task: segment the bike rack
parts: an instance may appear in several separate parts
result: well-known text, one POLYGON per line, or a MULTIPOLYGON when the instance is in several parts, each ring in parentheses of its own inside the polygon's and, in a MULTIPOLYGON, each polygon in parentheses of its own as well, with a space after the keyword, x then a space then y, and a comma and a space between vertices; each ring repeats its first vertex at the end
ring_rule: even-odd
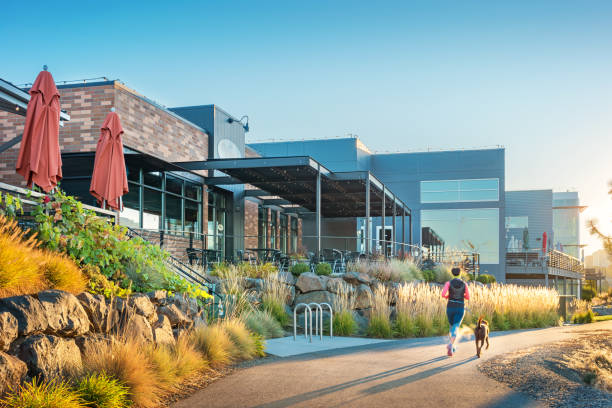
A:
MULTIPOLYGON (((316 327, 315 334, 318 336, 320 336, 320 340, 322 340, 323 334, 323 310, 321 304, 315 303, 314 302, 307 305, 310 307, 312 306, 316 307, 315 312, 315 329, 316 327)), ((311 323, 311 331, 312 329, 312 321, 311 323)))
POLYGON ((297 319, 297 312, 299 308, 303 306, 305 310, 304 317, 304 330, 305 338, 309 339, 308 338, 308 319, 310 322, 310 342, 312 342, 312 311, 308 305, 304 303, 299 303, 301 304, 296 305, 294 309, 293 317, 294 335, 294 342, 297 338, 297 327, 296 323, 297 319))
POLYGON ((294 342, 297 340, 297 311, 303 307, 305 311, 304 318, 304 325, 305 337, 308 338, 308 328, 310 328, 310 342, 312 342, 312 334, 313 330, 312 319, 312 311, 311 306, 315 308, 315 324, 316 330, 315 334, 319 337, 322 342, 323 338, 323 307, 326 306, 330 312, 330 339, 333 339, 333 313, 332 306, 327 303, 317 303, 313 302, 309 304, 301 303, 295 306, 293 314, 294 342))
POLYGON ((326 303, 322 303, 318 306, 321 308, 321 331, 323 331, 323 325, 322 312, 322 308, 323 306, 327 306, 329 308, 330 314, 330 339, 333 339, 333 312, 332 307, 330 304, 326 303))

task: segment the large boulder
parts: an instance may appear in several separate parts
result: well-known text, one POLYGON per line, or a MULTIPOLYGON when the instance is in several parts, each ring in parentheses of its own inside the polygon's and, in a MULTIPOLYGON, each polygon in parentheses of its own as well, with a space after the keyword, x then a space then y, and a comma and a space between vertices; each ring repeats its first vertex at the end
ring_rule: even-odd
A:
POLYGON ((300 292, 305 293, 316 291, 324 291, 323 286, 321 281, 317 275, 311 272, 307 272, 301 274, 298 279, 295 286, 300 292))
POLYGON ((323 286, 323 290, 328 290, 327 286, 330 279, 328 276, 322 275, 318 277, 319 278, 321 282, 322 288, 323 286))
POLYGON ((0 352, 0 397, 11 390, 15 390, 24 378, 28 370, 26 363, 13 356, 0 352))
POLYGON ((189 317, 192 318, 200 313, 201 309, 196 299, 190 297, 185 295, 179 294, 175 294, 175 295, 167 299, 168 304, 173 304, 177 306, 177 308, 189 317))
POLYGON ((169 320, 172 327, 190 327, 193 323, 192 319, 190 318, 181 310, 174 304, 170 304, 170 305, 159 308, 158 313, 166 316, 169 320))
POLYGON ((245 288, 257 291, 262 291, 263 287, 264 284, 262 279, 254 278, 245 278, 244 283, 245 281, 245 288))
POLYGON ((147 293, 147 295, 151 301, 153 303, 158 306, 165 302, 167 298, 167 291, 163 290, 155 290, 157 291, 152 291, 147 293))
POLYGON ((278 275, 278 279, 288 285, 295 285, 296 281, 296 279, 292 273, 288 272, 279 272, 278 275))
POLYGON ((83 292, 78 295, 77 298, 80 302, 88 316, 91 324, 91 330, 98 333, 108 333, 115 322, 117 316, 113 316, 115 311, 107 305, 105 297, 103 295, 99 294, 94 295, 88 292, 83 292))
POLYGON ((154 339, 157 344, 175 344, 175 339, 173 333, 172 327, 169 320, 167 316, 160 314, 157 320, 153 325, 153 335, 154 339))
POLYGON ((128 305, 133 308, 136 313, 145 317, 151 324, 157 320, 156 309, 154 305, 148 296, 144 294, 135 294, 130 296, 128 300, 128 305))
MULTIPOLYGON (((295 304, 304 303, 308 304, 313 303, 328 303, 333 307, 336 295, 326 291, 313 291, 311 292, 305 293, 297 295, 295 299, 295 304)), ((303 311, 299 312, 303 314, 303 311)))
POLYGON ((369 286, 365 284, 362 284, 357 287, 356 291, 355 302, 355 309, 363 309, 368 308, 372 306, 372 302, 373 294, 369 286))
POLYGON ((11 344, 18 336, 18 321, 10 312, 4 311, 0 313, 0 351, 4 351, 8 350, 11 344))
POLYGON ((48 324, 44 310, 39 300, 29 295, 24 295, 5 298, 0 298, 0 312, 9 312, 18 320, 18 332, 19 336, 26 336, 32 334, 36 334, 44 332, 47 328, 48 324))
POLYGON ((19 347, 17 357, 26 363, 28 368, 29 377, 40 376, 42 380, 50 380, 56 378, 73 374, 79 371, 82 367, 81 353, 74 339, 67 339, 49 335, 35 335, 27 338, 19 347))
POLYGON ((335 277, 337 278, 330 278, 327 282, 327 290, 332 293, 338 294, 342 287, 345 287, 348 291, 348 292, 352 294, 354 292, 354 288, 346 282, 341 278, 335 277))
POLYGON ((102 346, 108 345, 111 340, 110 339, 101 335, 87 335, 85 336, 79 336, 74 339, 77 346, 81 352, 82 357, 90 355, 98 350, 102 346))
POLYGON ((365 335, 369 324, 369 319, 364 316, 363 316, 355 311, 353 311, 354 322, 355 321, 357 325, 357 334, 361 335, 365 335))
POLYGON ((137 314, 133 314, 123 323, 122 327, 122 331, 124 335, 137 341, 145 343, 153 342, 154 339, 153 330, 147 318, 141 315, 137 314))
POLYGON ((293 304, 296 294, 295 286, 292 285, 288 287, 288 292, 286 300, 286 304, 289 305, 293 304))
POLYGON ((354 285, 365 284, 369 285, 372 281, 371 277, 368 274, 364 273, 353 272, 349 272, 345 274, 343 278, 345 281, 354 285))
POLYGON ((70 293, 58 290, 47 290, 38 293, 38 298, 44 310, 48 324, 46 333, 66 337, 72 337, 84 334, 88 332, 90 328, 90 322, 86 312, 77 298, 70 293))

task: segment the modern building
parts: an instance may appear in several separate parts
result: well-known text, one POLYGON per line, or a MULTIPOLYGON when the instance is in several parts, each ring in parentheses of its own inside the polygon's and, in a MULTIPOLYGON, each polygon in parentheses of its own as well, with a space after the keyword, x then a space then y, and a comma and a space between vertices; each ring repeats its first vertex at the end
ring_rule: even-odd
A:
MULTIPOLYGON (((437 251, 442 249, 459 257, 475 252, 480 254, 480 272, 493 274, 499 280, 504 280, 503 262, 505 254, 503 227, 505 200, 505 153, 504 148, 431 152, 381 154, 373 153, 357 138, 332 139, 260 143, 255 143, 248 145, 265 157, 309 155, 333 171, 368 171, 392 190, 412 211, 411 225, 406 225, 407 230, 393 230, 391 217, 386 217, 384 227, 381 217, 372 221, 369 236, 374 237, 373 247, 380 250, 384 241, 395 241, 403 234, 410 237, 409 242, 437 251)), ((365 218, 325 222, 326 229, 335 235, 358 237, 357 250, 364 250, 365 218)))
MULTIPOLYGON (((137 93, 120 82, 103 79, 98 81, 61 84, 59 88, 65 119, 70 118, 60 130, 64 176, 61 187, 87 203, 95 203, 88 191, 100 126, 111 107, 116 109, 124 129, 123 139, 130 192, 124 197, 121 223, 138 231, 180 257, 187 257, 187 250, 196 248, 217 259, 234 259, 246 249, 277 249, 287 254, 298 253, 304 254, 336 250, 389 255, 415 254, 417 247, 420 254, 434 260, 472 261, 478 263, 480 272, 493 274, 499 281, 518 280, 516 269, 509 269, 508 257, 520 250, 539 252, 546 232, 548 249, 578 249, 580 244, 578 231, 580 206, 575 193, 554 194, 549 190, 522 192, 505 192, 505 150, 501 148, 374 154, 357 137, 245 144, 249 118, 238 119, 215 105, 167 108, 137 93)), ((24 117, 11 113, 12 105, 8 109, 0 105, 0 181, 16 185, 25 184, 14 172, 18 149, 16 138, 23 129, 24 117)), ((549 271, 530 283, 544 282, 547 276, 562 276, 549 271)), ((521 275, 520 280, 528 284, 529 277, 521 275)), ((578 279, 577 274, 563 278, 578 279)), ((573 288, 572 281, 563 283, 573 288)))

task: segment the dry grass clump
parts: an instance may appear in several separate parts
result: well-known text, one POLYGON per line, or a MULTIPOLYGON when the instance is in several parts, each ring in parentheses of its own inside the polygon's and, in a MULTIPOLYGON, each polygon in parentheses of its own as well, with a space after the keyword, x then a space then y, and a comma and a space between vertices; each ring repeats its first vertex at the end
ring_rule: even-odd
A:
POLYGON ((341 281, 339 286, 336 295, 333 307, 335 312, 334 311, 333 321, 334 333, 339 336, 349 336, 354 334, 357 330, 357 326, 353 314, 353 310, 355 306, 355 299, 352 293, 352 287, 344 281, 341 281))
POLYGON ((254 333, 259 335, 265 339, 281 337, 284 335, 284 331, 279 322, 268 312, 264 310, 256 310, 243 315, 242 318, 249 330, 254 333))
POLYGON ((422 279, 421 269, 411 260, 404 260, 394 259, 389 261, 360 261, 351 263, 347 266, 347 270, 354 272, 363 273, 367 274, 372 277, 384 282, 390 281, 397 282, 407 282, 422 279))
POLYGON ((586 383, 594 386, 604 391, 612 392, 612 341, 608 340, 606 347, 596 348, 586 340, 581 348, 566 359, 567 366, 579 372, 586 383))
POLYGON ((372 309, 368 328, 367 332, 370 337, 384 338, 388 338, 392 337, 393 333, 390 318, 390 300, 391 300, 389 291, 387 287, 383 285, 378 285, 374 290, 373 295, 371 298, 372 309))
POLYGON ((116 379, 129 388, 129 396, 136 406, 147 408, 152 407, 158 407, 166 389, 163 382, 156 371, 156 367, 142 344, 129 338, 125 338, 101 344, 85 356, 83 361, 85 374, 93 374, 102 372, 116 379))
POLYGON ((401 337, 419 337, 445 334, 448 330, 448 326, 445 313, 446 305, 446 300, 441 297, 441 289, 424 283, 414 284, 404 283, 397 288, 395 331, 401 337))
POLYGON ((278 274, 272 274, 263 280, 262 308, 267 311, 283 326, 289 325, 290 319, 285 310, 285 305, 290 293, 288 285, 279 278, 278 274))
POLYGON ((192 332, 191 339, 195 346, 207 359, 212 367, 219 367, 229 364, 232 360, 232 353, 234 345, 225 329, 219 323, 207 326, 201 326, 197 328, 192 332))
POLYGON ((239 319, 224 320, 221 324, 223 328, 227 333, 234 346, 231 351, 232 359, 235 360, 249 360, 255 357, 257 353, 257 347, 255 339, 248 329, 243 321, 239 319))
POLYGON ((47 289, 57 289, 75 293, 82 292, 85 288, 86 280, 83 274, 73 261, 63 255, 39 249, 39 243, 33 234, 29 236, 18 226, 16 221, 0 216, 0 297, 35 293, 47 289))

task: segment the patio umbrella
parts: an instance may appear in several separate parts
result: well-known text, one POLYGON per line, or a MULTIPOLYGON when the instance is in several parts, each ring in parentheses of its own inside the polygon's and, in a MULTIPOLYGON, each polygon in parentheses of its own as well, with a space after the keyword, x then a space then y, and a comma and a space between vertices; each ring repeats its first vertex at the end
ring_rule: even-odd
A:
POLYGON ((94 166, 90 188, 90 192, 97 200, 99 205, 117 210, 122 210, 121 197, 129 191, 128 187, 121 135, 123 131, 118 115, 113 110, 107 115, 101 128, 101 132, 96 151, 94 166))
POLYGON ((30 90, 30 101, 28 102, 25 125, 16 167, 16 171, 26 179, 28 187, 32 187, 32 182, 48 193, 53 189, 62 178, 62 164, 59 144, 60 96, 52 76, 46 69, 40 72, 30 90))

